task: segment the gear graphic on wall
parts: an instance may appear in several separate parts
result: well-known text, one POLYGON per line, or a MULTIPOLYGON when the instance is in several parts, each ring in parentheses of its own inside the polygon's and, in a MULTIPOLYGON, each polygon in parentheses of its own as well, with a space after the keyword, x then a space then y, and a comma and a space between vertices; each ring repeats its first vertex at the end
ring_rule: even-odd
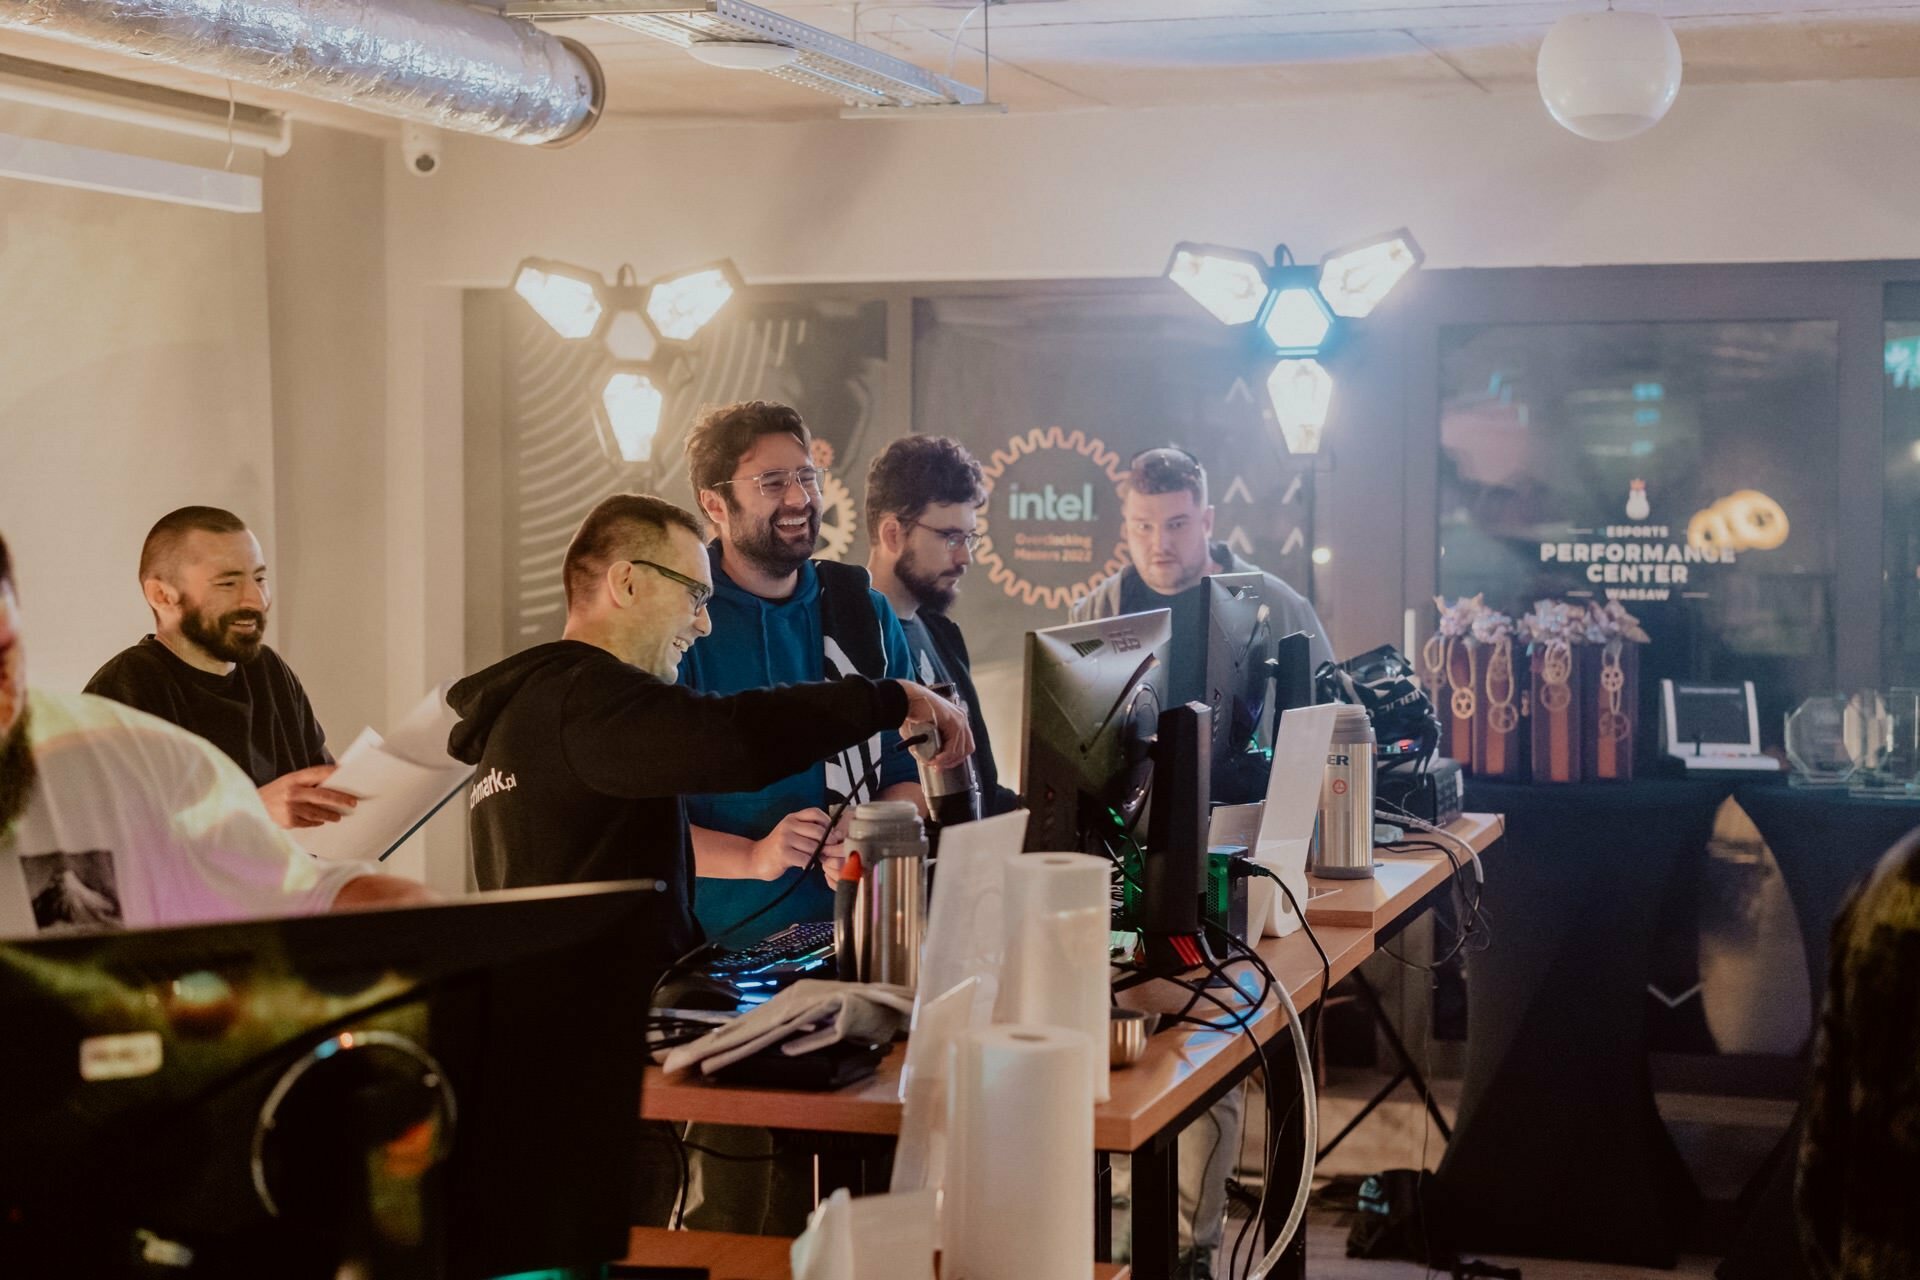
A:
MULTIPOLYGON (((1057 610, 1065 608, 1126 565, 1124 542, 1117 541, 1108 558, 1084 579, 1065 586, 1047 586, 1028 581, 1009 565, 995 547, 991 533, 991 505, 981 508, 977 528, 983 539, 974 554, 975 562, 987 572, 989 581, 1023 603, 1057 610)), ((1006 470, 1021 458, 1045 450, 1069 449, 1092 461, 1118 489, 1126 472, 1119 454, 1103 441, 1077 428, 1069 432, 1058 426, 1032 429, 1010 440, 1005 448, 995 449, 982 469, 984 483, 989 495, 1006 470)))
POLYGON ((834 475, 828 472, 822 484, 823 517, 820 527, 820 542, 815 554, 817 558, 838 562, 842 561, 852 547, 857 527, 857 513, 850 489, 834 475))

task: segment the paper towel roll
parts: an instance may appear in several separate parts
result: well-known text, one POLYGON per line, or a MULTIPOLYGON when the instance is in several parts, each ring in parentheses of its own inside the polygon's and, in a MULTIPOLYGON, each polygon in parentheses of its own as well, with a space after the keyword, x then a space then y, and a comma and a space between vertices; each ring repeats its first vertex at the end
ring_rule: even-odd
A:
POLYGON ((943 1276, 950 1280, 1090 1280, 1093 1264, 1093 1105, 1083 1064, 1087 1047, 1080 1032, 1045 1026, 1001 1025, 971 1031, 956 1044, 949 1130, 953 1144, 942 1224, 943 1276))
POLYGON ((1088 1077, 1094 1100, 1109 1099, 1108 1029, 1110 1000, 1109 932, 1111 862, 1090 855, 1071 853, 1035 853, 1012 859, 1006 864, 1005 921, 1006 952, 995 1022, 1058 1026, 1078 1030, 1088 1037, 1088 1077))

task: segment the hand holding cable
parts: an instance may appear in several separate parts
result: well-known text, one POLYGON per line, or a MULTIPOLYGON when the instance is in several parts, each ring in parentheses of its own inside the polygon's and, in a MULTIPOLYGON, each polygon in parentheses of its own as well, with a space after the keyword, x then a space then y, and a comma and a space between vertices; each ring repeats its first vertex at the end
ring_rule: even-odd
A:
POLYGON ((972 755, 974 744, 970 726, 966 716, 950 702, 915 682, 900 680, 899 684, 908 696, 908 714, 901 731, 904 738, 914 736, 915 726, 931 722, 935 732, 938 750, 928 763, 937 768, 954 768, 972 755))

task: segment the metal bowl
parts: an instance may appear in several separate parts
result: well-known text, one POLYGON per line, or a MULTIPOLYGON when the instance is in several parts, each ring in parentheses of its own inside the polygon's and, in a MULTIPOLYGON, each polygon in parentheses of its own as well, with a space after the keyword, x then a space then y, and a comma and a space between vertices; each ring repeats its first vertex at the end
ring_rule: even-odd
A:
POLYGON ((1110 1065, 1111 1069, 1122 1069, 1136 1064, 1145 1054, 1149 1038, 1155 1029, 1159 1015, 1149 1012, 1123 1008, 1111 1008, 1110 1013, 1110 1035, 1109 1039, 1110 1065))

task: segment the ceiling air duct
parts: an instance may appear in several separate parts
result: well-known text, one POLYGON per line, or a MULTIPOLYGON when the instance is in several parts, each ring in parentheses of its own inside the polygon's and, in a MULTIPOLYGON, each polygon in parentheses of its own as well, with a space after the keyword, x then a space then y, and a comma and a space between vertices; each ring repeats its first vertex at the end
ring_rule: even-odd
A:
POLYGON ((524 23, 447 0, 0 0, 0 26, 175 65, 204 74, 337 103, 404 120, 531 146, 573 142, 593 126, 604 100, 604 83, 597 61, 584 46, 524 23))

